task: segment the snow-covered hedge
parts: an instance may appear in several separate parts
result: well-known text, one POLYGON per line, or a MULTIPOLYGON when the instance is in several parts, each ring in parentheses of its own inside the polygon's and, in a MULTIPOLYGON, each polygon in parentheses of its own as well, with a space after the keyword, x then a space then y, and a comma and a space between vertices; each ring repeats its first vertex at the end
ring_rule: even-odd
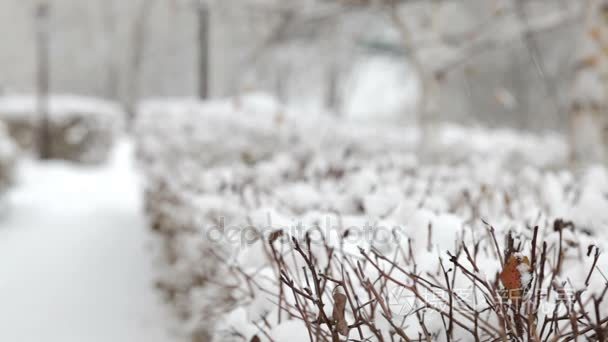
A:
POLYGON ((0 194, 4 191, 12 184, 14 171, 15 166, 17 158, 17 149, 15 144, 13 140, 8 133, 5 126, 0 122, 0 194))
MULTIPOLYGON (((96 163, 103 162, 107 158, 117 134, 123 125, 125 116, 120 107, 110 102, 90 98, 67 95, 54 95, 49 98, 48 105, 49 119, 50 153, 52 158, 85 163, 96 163)), ((26 95, 7 95, 0 98, 0 120, 6 124, 11 135, 22 149, 32 152, 37 150, 37 137, 39 133, 40 121, 38 113, 36 96, 26 95)))
POLYGON ((570 337, 574 330, 588 336, 598 333, 594 316, 576 323, 566 318, 593 311, 606 281, 593 267, 604 271, 608 265, 604 257, 594 262, 594 254, 605 248, 608 229, 608 172, 601 166, 573 172, 564 168, 568 149, 560 136, 538 136, 501 130, 439 126, 433 140, 423 139, 414 128, 344 122, 331 118, 294 113, 260 96, 208 103, 149 103, 142 106, 137 126, 140 159, 148 180, 146 202, 151 225, 162 237, 166 265, 158 282, 196 340, 239 341, 268 340, 321 341, 413 339, 426 338, 434 340, 513 338, 517 340, 529 335, 570 337), (508 258, 518 252, 530 258, 534 276, 523 308, 502 294, 498 274, 508 258))

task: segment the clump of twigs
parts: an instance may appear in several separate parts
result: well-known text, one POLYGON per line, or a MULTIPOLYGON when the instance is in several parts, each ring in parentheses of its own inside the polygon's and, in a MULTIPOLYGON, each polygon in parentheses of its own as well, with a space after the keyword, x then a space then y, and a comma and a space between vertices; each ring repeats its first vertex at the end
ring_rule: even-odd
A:
MULTIPOLYGON (((263 244, 272 264, 278 285, 273 292, 266 292, 268 300, 276 305, 278 314, 265 316, 257 326, 259 330, 255 338, 268 339, 272 328, 287 320, 300 320, 306 329, 296 334, 307 334, 310 341, 463 341, 539 341, 602 340, 607 338, 608 317, 604 300, 608 289, 608 281, 597 265, 602 253, 597 246, 590 245, 580 264, 587 268, 584 286, 577 289, 563 274, 564 264, 573 250, 581 247, 564 241, 564 229, 577 230, 573 223, 556 220, 552 226, 531 228, 531 235, 508 233, 503 235, 487 223, 478 225, 476 229, 486 229, 488 234, 473 242, 460 241, 455 250, 438 252, 436 267, 425 266, 425 260, 417 260, 416 245, 395 232, 395 249, 390 256, 372 248, 360 248, 358 253, 350 253, 343 248, 343 244, 332 244, 323 238, 313 241, 314 232, 307 233, 301 240, 282 234, 271 235, 263 244), (529 257, 533 275, 532 282, 519 298, 507 295, 497 276, 508 255, 518 252, 529 257), (498 268, 491 274, 479 260, 493 256, 498 268), (589 289, 591 278, 603 280, 603 288, 589 289), (546 242, 545 235, 556 233, 559 237, 556 241, 546 242)), ((257 283, 255 274, 242 278, 253 295, 257 283)))
POLYGON ((296 335, 312 341, 426 341, 561 340, 605 337, 606 313, 601 310, 606 290, 601 249, 607 244, 595 235, 607 217, 583 200, 604 198, 603 189, 566 170, 548 172, 547 167, 562 165, 558 158, 537 158, 536 150, 548 150, 553 141, 513 133, 496 140, 492 131, 459 129, 460 142, 437 147, 438 165, 409 153, 403 128, 360 136, 364 130, 332 122, 301 125, 287 114, 278 130, 275 116, 242 115, 217 113, 215 107, 202 110, 200 124, 193 124, 190 111, 176 113, 168 121, 149 116, 140 138, 139 155, 147 175, 146 209, 152 229, 159 234, 165 264, 158 284, 189 330, 223 341, 283 341, 296 335), (531 270, 524 289, 506 289, 500 276, 513 254, 527 258, 531 270), (318 135, 320 125, 334 128, 329 144, 318 135), (288 228, 289 221, 305 223, 302 230, 288 228), (245 140, 226 140, 225 136, 243 136, 245 140), (320 140, 329 148, 318 151, 320 140), (574 221, 555 219, 563 214, 574 221), (480 151, 477 141, 487 142, 480 151), (370 221, 374 227, 361 227, 370 221))

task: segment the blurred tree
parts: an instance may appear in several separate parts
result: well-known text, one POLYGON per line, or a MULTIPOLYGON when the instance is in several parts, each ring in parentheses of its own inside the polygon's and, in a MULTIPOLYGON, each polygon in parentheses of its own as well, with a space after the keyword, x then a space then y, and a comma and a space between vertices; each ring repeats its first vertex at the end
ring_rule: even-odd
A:
MULTIPOLYGON (((571 24, 581 18, 581 5, 562 6, 559 2, 537 2, 538 8, 531 16, 523 3, 518 0, 494 2, 496 7, 485 9, 488 3, 474 2, 474 6, 468 7, 464 4, 451 1, 437 1, 415 4, 405 1, 385 0, 387 11, 401 39, 401 46, 406 58, 415 68, 420 79, 421 91, 417 110, 424 137, 423 145, 433 143, 434 126, 439 117, 441 99, 446 88, 444 83, 449 75, 461 72, 466 68, 481 68, 479 57, 490 51, 513 47, 519 42, 523 42, 529 56, 529 62, 537 72, 537 78, 545 87, 544 98, 537 97, 537 103, 549 104, 555 113, 560 109, 553 81, 547 74, 543 58, 535 39, 538 34, 571 24), (487 13, 480 16, 478 12, 487 13)), ((479 85, 486 87, 498 78, 497 71, 504 62, 495 59, 487 62, 484 74, 492 78, 479 85)), ((505 101, 511 97, 501 87, 496 89, 497 99, 504 104, 514 104, 516 99, 505 101)), ((529 68, 520 64, 519 69, 515 76, 529 68)), ((525 119, 528 115, 521 112, 521 117, 525 119)), ((484 116, 492 112, 483 111, 484 116)), ((477 112, 483 108, 476 107, 477 112)))
POLYGON ((105 62, 106 80, 105 91, 108 97, 114 100, 119 99, 119 60, 117 50, 118 29, 116 5, 114 0, 107 0, 100 4, 102 7, 100 11, 103 17, 102 23, 103 27, 105 56, 105 62))
MULTIPOLYGON (((583 5, 594 1, 548 0, 523 1, 519 0, 238 0, 156 0, 82 2, 75 0, 52 2, 56 31, 53 36, 50 66, 54 90, 112 97, 116 94, 132 112, 139 96, 230 96, 246 90, 269 91, 296 106, 324 107, 349 115, 356 82, 377 83, 380 73, 396 71, 380 66, 372 78, 356 77, 368 60, 378 56, 404 66, 398 72, 404 83, 412 84, 412 68, 418 77, 419 88, 402 86, 411 98, 417 97, 418 122, 432 132, 433 123, 440 119, 528 129, 564 129, 571 109, 569 96, 575 72, 572 67, 584 19, 583 5), (200 3, 207 6, 208 21, 200 10, 200 3), (203 35, 205 26, 214 28, 203 35)), ((36 44, 17 44, 30 34, 14 24, 3 38, 10 46, 2 57, 2 75, 8 89, 32 92, 32 63, 27 62, 35 53, 23 49, 36 44)), ((20 12, 25 1, 0 1, 0 15, 20 12)), ((405 113, 413 101, 401 101, 405 113)), ((372 96, 356 103, 375 102, 372 96)), ((27 31, 35 26, 27 22, 27 31)))
POLYGON ((432 135, 434 123, 449 118, 472 119, 532 129, 543 127, 550 129, 567 126, 558 123, 565 114, 562 96, 569 73, 562 72, 572 60, 572 48, 566 43, 569 38, 575 39, 575 29, 582 21, 582 3, 560 0, 540 0, 532 3, 518 0, 473 0, 465 2, 449 0, 424 1, 406 0, 325 0, 287 1, 255 0, 233 1, 216 2, 218 16, 224 19, 217 31, 222 31, 222 37, 216 40, 219 50, 226 51, 222 58, 231 60, 224 71, 230 80, 223 87, 226 94, 243 89, 270 90, 282 95, 293 91, 297 96, 285 96, 292 101, 318 96, 320 104, 338 111, 346 88, 343 84, 358 59, 373 55, 397 56, 407 65, 414 69, 419 81, 419 97, 417 104, 418 121, 428 136, 432 135), (280 70, 289 70, 290 80, 271 81, 283 77, 280 70), (228 56, 230 49, 238 49, 238 56, 228 56), (290 89, 279 91, 277 85, 290 89))
POLYGON ((582 163, 608 161, 608 32, 608 1, 602 0, 594 0, 587 3, 585 22, 583 33, 583 46, 580 50, 576 60, 569 112, 569 128, 571 151, 571 159, 575 164, 582 163))
POLYGON ((140 87, 142 66, 144 59, 144 53, 146 45, 147 35, 147 26, 151 11, 156 1, 154 0, 142 0, 140 4, 131 28, 131 48, 130 62, 128 67, 129 73, 127 80, 128 85, 126 91, 127 92, 126 101, 127 112, 129 116, 131 122, 135 115, 137 102, 140 100, 140 87))
POLYGON ((355 8, 331 1, 308 0, 304 1, 248 1, 217 1, 213 3, 214 15, 218 24, 214 41, 216 54, 215 63, 220 57, 225 64, 222 70, 213 70, 225 73, 225 80, 218 76, 220 93, 228 94, 245 90, 258 90, 274 92, 280 98, 296 101, 300 99, 313 100, 315 104, 329 108, 334 112, 340 112, 343 76, 354 60, 357 41, 355 32, 366 30, 365 21, 353 21, 351 16, 359 14, 361 8, 355 8), (234 48, 238 53, 230 52, 234 48))
POLYGON ((36 29, 37 71, 36 73, 37 77, 37 103, 39 119, 39 123, 37 141, 39 156, 42 160, 50 158, 51 152, 49 125, 49 116, 50 70, 50 50, 49 46, 50 26, 50 5, 46 2, 42 2, 37 5, 35 14, 36 20, 36 29))
POLYGON ((197 1, 198 33, 198 70, 199 74, 198 83, 198 97, 201 99, 206 99, 209 95, 208 87, 209 79, 209 40, 210 20, 209 5, 206 1, 202 0, 197 1))

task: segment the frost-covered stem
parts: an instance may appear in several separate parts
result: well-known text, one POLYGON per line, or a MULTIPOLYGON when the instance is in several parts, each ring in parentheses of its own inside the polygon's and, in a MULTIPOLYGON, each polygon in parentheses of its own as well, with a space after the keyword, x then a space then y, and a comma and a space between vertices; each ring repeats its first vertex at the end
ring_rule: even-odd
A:
POLYGON ((588 253, 588 257, 593 249, 594 247, 595 249, 594 260, 587 276, 585 280, 585 286, 589 286, 590 279, 593 272, 599 259, 600 253, 599 247, 591 245, 589 248, 588 253))
POLYGON ((531 265, 532 269, 535 269, 536 263, 536 250, 538 233, 539 227, 537 226, 535 226, 533 232, 533 238, 531 244, 531 265))
POLYGON ((302 308, 299 302, 298 296, 294 288, 295 287, 291 287, 293 296, 294 297, 295 305, 297 309, 300 313, 302 317, 306 327, 309 336, 310 342, 314 342, 313 339, 313 334, 310 325, 310 323, 305 310, 303 309, 302 308))
POLYGON ((556 268, 554 275, 560 275, 563 263, 563 259, 564 253, 562 245, 563 243, 563 229, 559 229, 559 242, 558 249, 557 254, 558 252, 558 258, 556 268))
MULTIPOLYGON (((453 337, 453 311, 454 313, 453 304, 453 296, 449 295, 449 324, 446 333, 447 338, 448 342, 452 341, 453 337)), ((448 273, 445 268, 443 262, 443 261, 440 257, 440 264, 445 280, 448 293, 453 293, 453 292, 450 286, 450 282, 449 280, 448 273)))
MULTIPOLYGON (((309 253, 308 257, 301 248, 299 244, 295 238, 293 238, 293 242, 295 247, 295 251, 299 253, 304 260, 307 266, 311 273, 312 278, 316 296, 317 297, 315 301, 318 307, 319 311, 319 315, 320 323, 325 323, 329 329, 332 334, 334 333, 333 325, 326 315, 324 310, 323 293, 321 289, 321 283, 318 276, 315 265, 312 260, 312 255, 309 253)), ((307 235, 307 242, 311 241, 307 235)), ((309 252, 311 251, 309 247, 309 252)))
POLYGON ((594 309, 596 320, 596 324, 594 328, 596 334, 595 338, 596 337, 598 341, 605 341, 606 334, 608 334, 608 329, 604 327, 603 326, 601 316, 602 318, 601 313, 600 304, 602 300, 594 297, 593 295, 594 309))
POLYGON ((537 280, 535 280, 535 284, 538 284, 532 289, 535 289, 534 295, 538 296, 537 301, 535 307, 535 311, 538 311, 541 302, 540 299, 540 292, 542 288, 542 284, 544 280, 545 274, 545 266, 547 258, 546 259, 547 253, 547 242, 543 242, 543 244, 539 268, 539 275, 537 280))
POLYGON ((40 2, 36 10, 37 49, 37 107, 39 118, 39 124, 37 141, 39 157, 42 159, 49 159, 51 156, 51 150, 49 124, 49 102, 50 80, 50 62, 49 39, 49 31, 50 27, 49 22, 49 17, 50 5, 46 2, 40 2))
POLYGON ((501 266, 504 266, 505 262, 499 247, 495 232, 495 228, 484 220, 481 221, 486 225, 488 229, 488 233, 490 236, 493 242, 495 250, 495 252, 500 262, 501 266))
MULTIPOLYGON (((408 285, 401 281, 388 274, 380 267, 378 263, 374 262, 365 251, 361 250, 359 251, 367 261, 379 272, 381 276, 402 287, 410 292, 427 307, 432 309, 440 314, 444 317, 448 318, 450 314, 434 306, 422 295, 418 291, 416 287, 408 285)), ((457 319, 454 318, 454 323, 460 327, 472 333, 471 328, 466 324, 457 319)), ((487 328, 483 327, 482 326, 482 330, 491 335, 493 332, 487 328)), ((414 278, 420 280, 419 276, 414 278)), ((406 275, 410 275, 407 272, 406 275)))
MULTIPOLYGON (((356 322, 360 322, 361 319, 359 311, 355 309, 355 307, 352 296, 355 294, 348 290, 350 289, 354 289, 353 284, 350 277, 348 273, 345 273, 344 268, 342 263, 341 268, 342 279, 348 279, 348 284, 344 281, 340 284, 344 287, 348 302, 356 322)), ((360 338, 363 339, 363 333, 359 324, 356 327, 360 338)))

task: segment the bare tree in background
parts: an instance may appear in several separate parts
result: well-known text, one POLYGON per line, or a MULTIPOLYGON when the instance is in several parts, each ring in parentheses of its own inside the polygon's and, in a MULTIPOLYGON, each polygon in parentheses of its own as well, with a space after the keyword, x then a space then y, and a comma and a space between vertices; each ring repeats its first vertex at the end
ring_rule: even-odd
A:
POLYGON ((345 63, 346 58, 343 55, 348 53, 348 51, 340 51, 349 49, 341 45, 346 38, 340 33, 341 23, 339 14, 327 24, 326 33, 324 38, 325 42, 321 42, 322 50, 328 51, 324 53, 330 55, 326 57, 326 67, 324 68, 325 82, 325 87, 324 106, 337 116, 342 116, 342 95, 341 90, 343 73, 346 68, 345 63), (324 43, 329 46, 323 47, 324 43), (336 49, 339 51, 330 51, 336 49))
MULTIPOLYGON (((567 112, 579 111, 581 101, 563 101, 566 90, 576 72, 571 66, 576 50, 562 42, 578 38, 576 29, 584 24, 587 12, 593 13, 594 23, 604 14, 595 7, 586 12, 586 3, 600 3, 604 0, 576 2, 562 0, 529 2, 517 0, 459 2, 446 0, 428 1, 386 0, 332 0, 301 2, 267 1, 257 0, 237 2, 224 1, 211 3, 215 11, 220 3, 229 14, 225 28, 239 24, 251 29, 245 33, 237 31, 234 36, 245 35, 249 40, 241 50, 242 60, 232 63, 226 71, 230 92, 238 92, 242 89, 260 89, 274 91, 283 101, 289 97, 287 89, 296 89, 311 80, 305 77, 313 73, 313 68, 323 69, 318 86, 304 89, 321 89, 314 96, 321 96, 320 103, 336 112, 340 112, 342 81, 362 47, 367 48, 367 55, 379 54, 397 56, 416 72, 419 84, 419 96, 416 106, 417 120, 422 132, 422 147, 433 146, 438 122, 451 116, 452 108, 442 114, 441 106, 454 101, 468 102, 469 117, 514 118, 502 122, 523 129, 564 129, 567 112), (457 92, 452 89, 454 80, 468 82, 467 93, 463 91, 460 99, 453 97, 457 92), (374 23, 365 30, 353 29, 355 23, 360 26, 362 13, 374 23), (455 9, 466 15, 462 28, 449 13, 455 9), (385 46, 385 51, 368 51, 374 43, 378 47, 385 46), (341 46, 345 40, 353 44, 341 46), (536 113, 540 107, 544 113, 536 113), (341 28, 341 19, 346 25, 341 28)), ((201 82, 207 77, 208 31, 208 7, 199 8, 199 94, 203 98, 208 85, 201 82)), ((608 41, 597 29, 588 28, 598 46, 597 50, 605 52, 603 40, 608 41)), ((581 58, 577 71, 587 69, 594 58, 581 58)), ((594 71, 602 83, 608 82, 608 67, 603 71, 594 71)), ((593 122, 605 120, 605 110, 595 110, 593 122)), ((573 139, 571 146, 574 151, 576 143, 573 139)))
POLYGON ((106 0, 100 5, 102 6, 101 10, 103 18, 104 38, 106 56, 105 57, 107 77, 106 82, 106 96, 115 100, 118 98, 119 94, 118 90, 119 86, 119 69, 117 59, 116 43, 117 37, 117 26, 116 14, 117 16, 114 0, 106 0))
POLYGON ((583 46, 577 58, 569 111, 570 159, 575 164, 592 162, 599 162, 608 160, 608 26, 608 1, 602 0, 593 0, 588 2, 583 33, 583 46))
POLYGON ((49 159, 51 155, 51 150, 49 124, 49 110, 50 74, 50 50, 49 46, 50 24, 50 6, 47 2, 42 2, 37 5, 35 16, 36 16, 36 33, 37 69, 36 75, 37 75, 36 85, 37 93, 37 109, 39 117, 39 131, 37 137, 38 152, 41 159, 49 159))
POLYGON ((325 106, 338 116, 340 116, 341 111, 340 86, 340 73, 339 66, 335 64, 331 64, 328 69, 327 73, 325 104, 325 106))
POLYGON ((209 40, 210 18, 210 11, 209 4, 203 0, 199 0, 196 4, 197 8, 198 28, 198 86, 197 94, 200 99, 206 99, 209 95, 209 40))
MULTIPOLYGON (((324 64, 325 75, 321 81, 322 103, 331 108, 340 107, 339 91, 342 75, 349 72, 349 62, 362 55, 362 47, 367 49, 366 56, 383 54, 393 58, 400 55, 403 62, 414 69, 420 86, 416 110, 419 125, 430 142, 438 120, 451 115, 451 110, 444 114, 439 112, 446 99, 464 102, 476 101, 474 110, 485 113, 490 109, 478 105, 493 102, 505 110, 490 113, 495 117, 501 116, 504 111, 515 112, 517 103, 534 103, 526 112, 512 118, 524 128, 566 115, 562 104, 557 98, 556 84, 568 84, 561 70, 556 76, 554 70, 566 68, 566 60, 571 61, 571 57, 554 56, 544 51, 563 44, 555 40, 556 32, 562 32, 582 22, 581 4, 561 0, 528 2, 517 0, 492 1, 476 0, 465 2, 441 0, 431 1, 384 0, 324 0, 307 6, 294 2, 249 1, 249 7, 274 15, 274 19, 258 25, 268 25, 267 34, 258 39, 260 43, 243 63, 251 70, 262 59, 272 59, 273 50, 286 54, 291 46, 317 45, 316 66, 324 64), (520 88, 519 82, 529 83, 529 79, 536 77, 534 85, 529 85, 515 96, 505 87, 492 83, 483 94, 470 92, 457 99, 446 96, 447 84, 472 69, 493 68, 483 70, 482 76, 472 80, 477 88, 483 88, 483 82, 498 80, 510 64, 517 75, 506 75, 505 79, 515 90, 520 88), (347 29, 338 33, 337 42, 352 41, 351 46, 321 45, 318 40, 330 40, 336 23, 343 19, 347 29), (467 15, 464 26, 457 28, 448 8, 457 9, 467 15), (541 105, 546 113, 559 111, 555 108, 561 106, 561 112, 553 116, 545 115, 543 120, 527 117, 541 105), (372 24, 363 30, 352 29, 353 23, 364 26, 360 21, 365 15, 372 24), (500 61, 490 61, 488 57, 499 55, 505 50, 500 61), (533 95, 526 90, 540 83, 533 95), (384 51, 375 50, 373 46, 391 48, 384 51), (510 56, 516 55, 521 58, 512 62, 510 56), (480 100, 479 96, 489 96, 489 100, 480 100), (335 58, 336 53, 344 56, 335 58)), ((294 54, 288 62, 293 65, 306 56, 294 54)), ((292 75, 299 84, 298 68, 294 66, 292 75)), ((258 77, 266 77, 275 70, 265 69, 258 77)), ((311 73, 313 65, 308 60, 308 66, 299 68, 311 73)), ((234 71, 238 75, 244 75, 244 71, 234 71)))
POLYGON ((130 121, 132 121, 135 115, 136 109, 136 104, 140 97, 140 90, 141 72, 146 44, 147 34, 147 26, 151 11, 155 3, 155 0, 142 0, 132 27, 132 52, 129 67, 129 76, 127 80, 127 96, 126 100, 127 112, 130 117, 130 121))
POLYGON ((389 16, 401 38, 401 44, 407 60, 414 66, 420 79, 421 93, 417 110, 420 124, 423 134, 423 144, 432 143, 435 123, 439 117, 439 103, 443 88, 442 83, 448 74, 466 67, 474 57, 488 51, 499 49, 519 41, 525 43, 531 63, 535 66, 538 76, 545 86, 546 92, 556 112, 561 108, 556 97, 555 85, 548 78, 534 35, 556 29, 581 20, 582 16, 581 6, 552 6, 545 12, 529 17, 523 3, 517 0, 504 3, 502 8, 497 8, 489 19, 481 21, 465 32, 453 33, 438 30, 436 23, 446 19, 438 18, 436 13, 446 2, 439 1, 429 5, 430 9, 427 13, 429 24, 424 27, 418 27, 408 22, 414 10, 408 2, 393 0, 385 0, 389 16))
MULTIPOLYGON (((240 14, 252 25, 250 39, 240 52, 242 56, 237 63, 236 70, 229 70, 230 88, 237 92, 241 89, 262 89, 273 92, 281 101, 286 101, 289 96, 289 91, 305 83, 298 77, 304 78, 308 83, 312 78, 319 87, 309 87, 305 91, 314 91, 321 105, 336 113, 340 113, 342 104, 341 93, 343 75, 353 60, 352 47, 357 44, 354 37, 344 33, 351 30, 355 25, 344 27, 342 22, 345 17, 362 9, 331 1, 317 1, 312 7, 310 2, 300 1, 285 2, 277 1, 245 1, 241 3, 224 2, 220 8, 234 18, 240 14), (243 82, 248 86, 242 87, 243 82)), ((362 29, 359 21, 357 29, 362 29)), ((302 96, 302 92, 298 92, 298 98, 302 96)))

